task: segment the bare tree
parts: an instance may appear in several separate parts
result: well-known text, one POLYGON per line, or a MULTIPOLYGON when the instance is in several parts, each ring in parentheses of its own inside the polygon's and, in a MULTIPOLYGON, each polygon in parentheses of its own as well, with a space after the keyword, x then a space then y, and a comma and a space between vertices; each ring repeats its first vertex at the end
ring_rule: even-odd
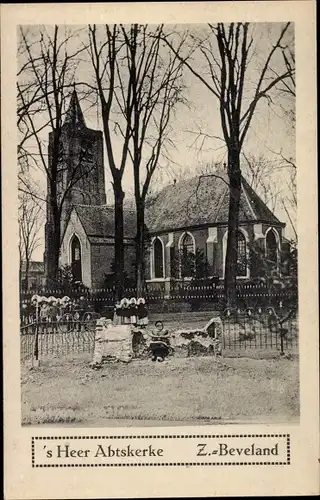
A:
MULTIPOLYGON (((134 191, 136 210, 136 272, 137 294, 142 295, 144 290, 145 274, 145 252, 146 240, 145 205, 154 173, 161 165, 161 158, 169 156, 169 148, 173 146, 171 138, 172 130, 170 121, 176 108, 179 103, 186 102, 183 96, 182 71, 183 64, 180 59, 163 45, 162 38, 164 31, 163 24, 156 27, 134 24, 128 29, 122 28, 127 53, 126 60, 133 103, 133 110, 131 128, 131 138, 129 144, 129 152, 133 167, 134 191)), ((127 103, 122 99, 120 107, 124 117, 128 117, 127 103)), ((184 45, 182 40, 180 46, 184 45)))
POLYGON ((169 120, 175 106, 181 95, 181 88, 178 83, 181 73, 182 63, 165 48, 162 41, 163 25, 151 29, 146 25, 89 26, 90 55, 93 66, 101 106, 104 134, 109 167, 112 177, 115 206, 115 256, 116 294, 120 298, 122 290, 124 262, 124 247, 123 216, 124 194, 122 186, 123 175, 129 159, 133 166, 134 192, 137 221, 136 248, 137 292, 141 294, 144 281, 144 265, 145 233, 144 208, 152 177, 158 165, 161 154, 165 155, 170 142, 169 131, 169 120), (167 55, 166 61, 163 52, 167 55))
POLYGON ((250 154, 246 154, 243 150, 242 156, 245 160, 242 165, 242 173, 251 186, 261 197, 272 212, 283 209, 285 211, 296 240, 297 237, 295 220, 296 218, 297 205, 296 188, 296 167, 294 159, 284 158, 282 154, 276 154, 273 159, 267 158, 261 155, 257 156, 250 154))
POLYGON ((131 124, 133 108, 133 102, 132 89, 130 84, 131 76, 131 70, 129 76, 129 82, 125 80, 126 76, 122 74, 120 68, 123 55, 123 47, 122 28, 118 25, 105 25, 101 32, 96 25, 91 25, 89 29, 90 55, 94 70, 96 84, 100 101, 105 142, 109 167, 112 177, 115 208, 114 216, 115 236, 115 245, 114 250, 115 256, 116 298, 122 297, 124 270, 124 224, 123 207, 125 194, 122 187, 123 175, 127 161, 129 142, 131 135, 131 124), (125 103, 125 118, 122 128, 117 119, 120 99, 125 103), (123 137, 120 156, 117 160, 115 143, 119 141, 119 135, 123 137))
POLYGON ((39 235, 40 230, 43 224, 44 216, 44 211, 42 206, 29 194, 25 192, 19 192, 19 199, 18 221, 19 225, 19 244, 20 266, 20 282, 22 277, 22 269, 24 272, 24 290, 27 291, 29 286, 29 276, 30 262, 34 252, 38 247, 40 245, 41 239, 39 235))
MULTIPOLYGON (((236 302, 237 246, 237 241, 241 187, 241 178, 240 157, 243 145, 259 102, 264 99, 272 103, 272 93, 281 82, 286 82, 294 77, 294 68, 289 67, 285 64, 279 73, 275 74, 272 66, 276 53, 286 54, 288 47, 285 41, 291 23, 281 25, 279 34, 276 38, 258 70, 254 72, 257 81, 252 82, 252 73, 249 77, 248 69, 256 52, 260 48, 254 45, 255 37, 248 23, 232 23, 227 25, 222 22, 216 25, 208 24, 208 36, 199 40, 199 50, 205 61, 208 71, 200 71, 195 63, 180 58, 190 71, 219 102, 221 126, 224 140, 227 147, 227 168, 229 180, 229 201, 228 234, 225 270, 225 298, 227 306, 234 306, 236 302)), ((168 43, 175 54, 180 57, 172 42, 164 39, 168 43)))
POLYGON ((279 182, 279 177, 285 177, 285 167, 279 164, 276 158, 272 160, 262 155, 257 156, 252 154, 246 154, 243 150, 242 155, 243 160, 241 169, 244 177, 255 192, 260 195, 265 204, 269 207, 272 212, 275 212, 281 202, 283 195, 283 183, 279 182))
POLYGON ((35 200, 43 201, 42 194, 35 191, 32 180, 27 182, 24 173, 33 169, 43 174, 47 181, 47 195, 45 200, 47 207, 47 225, 46 238, 47 242, 46 269, 47 284, 55 281, 58 273, 61 238, 61 221, 66 202, 71 191, 88 173, 88 169, 95 168, 90 162, 91 144, 85 144, 76 160, 70 164, 68 153, 64 150, 62 140, 65 103, 72 96, 77 99, 74 88, 74 75, 77 67, 79 54, 83 51, 84 47, 69 52, 69 42, 74 35, 72 30, 67 33, 57 26, 51 27, 42 26, 36 29, 20 26, 18 55, 20 63, 17 78, 17 124, 19 132, 18 153, 18 160, 20 167, 20 191, 31 194, 35 200), (49 147, 46 141, 49 133, 49 147), (65 177, 65 183, 60 181, 65 177))
MULTIPOLYGON (((287 49, 283 48, 282 51, 282 55, 285 67, 287 68, 291 75, 289 78, 280 82, 277 89, 283 97, 283 104, 280 105, 283 112, 283 118, 286 125, 287 133, 294 136, 295 132, 295 109, 296 85, 294 76, 295 62, 295 57, 294 50, 292 49, 294 40, 292 38, 291 45, 287 49)), ((289 178, 286 182, 287 191, 287 195, 283 197, 281 201, 283 208, 287 215, 294 233, 294 243, 297 243, 296 219, 297 205, 297 193, 296 178, 297 168, 295 156, 295 152, 291 151, 289 155, 284 153, 281 148, 280 151, 274 152, 279 158, 280 168, 286 168, 289 172, 289 178)), ((278 76, 276 72, 274 73, 278 76)))

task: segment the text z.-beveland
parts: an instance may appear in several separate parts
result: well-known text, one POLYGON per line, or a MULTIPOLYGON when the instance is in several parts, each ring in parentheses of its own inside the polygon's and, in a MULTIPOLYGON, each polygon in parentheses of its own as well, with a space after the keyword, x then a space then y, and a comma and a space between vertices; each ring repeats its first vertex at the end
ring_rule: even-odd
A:
POLYGON ((263 456, 270 455, 275 456, 279 455, 279 443, 277 443, 271 447, 260 447, 253 443, 246 447, 232 447, 225 443, 218 443, 217 447, 210 446, 206 443, 198 443, 197 446, 197 456, 202 456, 202 457, 215 455, 222 456, 239 456, 243 455, 248 456, 263 456))

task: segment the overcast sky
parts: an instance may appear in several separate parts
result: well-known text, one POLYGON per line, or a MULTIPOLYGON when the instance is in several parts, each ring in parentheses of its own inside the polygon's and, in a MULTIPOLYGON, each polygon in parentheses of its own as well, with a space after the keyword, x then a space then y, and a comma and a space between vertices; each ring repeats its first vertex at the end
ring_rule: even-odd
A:
MULTIPOLYGON (((170 149, 170 161, 161 159, 161 168, 155 175, 152 188, 154 190, 176 179, 196 175, 206 163, 213 163, 217 161, 226 161, 226 150, 221 140, 207 138, 204 143, 196 135, 200 129, 209 135, 222 137, 218 101, 189 70, 185 69, 183 78, 186 88, 185 95, 189 104, 179 106, 171 122, 172 129, 172 137, 175 147, 170 149)), ((295 136, 294 123, 286 119, 283 109, 291 109, 294 103, 290 100, 278 100, 275 93, 274 105, 270 106, 265 99, 260 101, 243 147, 245 154, 262 155, 275 162, 280 159, 275 153, 282 152, 284 156, 295 158, 295 136)), ((257 80, 257 76, 272 43, 277 37, 283 25, 279 23, 259 23, 251 26, 254 39, 254 53, 247 72, 247 96, 250 97, 250 91, 257 80)), ((102 130, 102 125, 100 108, 82 100, 82 106, 86 122, 88 127, 102 130)), ((93 82, 92 64, 87 54, 84 52, 75 76, 75 83, 83 81, 93 82)), ((187 28, 196 36, 205 37, 207 29, 207 25, 186 25, 173 27, 180 36, 187 28)), ((72 27, 78 33, 69 45, 69 51, 86 42, 87 32, 86 27, 72 27)), ((128 198, 132 192, 132 169, 129 161, 124 176, 124 189, 128 198)), ((207 77, 207 68, 199 50, 194 56, 194 65, 201 74, 207 77)), ((108 163, 105 155, 106 188, 108 202, 112 202, 111 176, 108 170, 108 163)), ((39 171, 33 174, 41 187, 45 192, 45 176, 39 171)), ((283 68, 282 58, 276 57, 273 62, 273 69, 279 73, 283 68)), ((278 175, 279 182, 283 184, 284 194, 286 189, 287 173, 284 169, 278 175)), ((36 40, 39 36, 39 26, 31 26, 28 34, 36 40)), ((288 223, 287 215, 280 208, 275 212, 281 220, 288 223)), ((43 252, 43 244, 32 257, 36 260, 42 260, 43 252)), ((49 129, 44 129, 40 137, 46 143, 49 129)), ((61 27, 62 34, 69 31, 71 27, 61 27)), ((31 150, 35 150, 35 144, 30 142, 28 146, 31 150)), ((288 226, 287 235, 292 237, 292 229, 288 226)), ((293 41, 293 34, 291 30, 287 40, 293 41)), ((173 30, 172 26, 166 26, 167 30, 173 30)), ((53 28, 47 27, 48 33, 53 28)), ((295 213, 290 214, 295 218, 295 213)))

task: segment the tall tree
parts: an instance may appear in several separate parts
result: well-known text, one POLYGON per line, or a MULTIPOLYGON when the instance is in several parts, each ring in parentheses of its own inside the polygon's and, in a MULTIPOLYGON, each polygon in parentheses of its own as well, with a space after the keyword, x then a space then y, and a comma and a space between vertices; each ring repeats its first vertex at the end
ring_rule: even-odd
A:
POLYGON ((145 215, 145 203, 153 175, 159 165, 160 156, 167 153, 167 149, 170 144, 170 118, 177 103, 182 100, 181 70, 182 62, 164 46, 162 40, 163 26, 150 27, 146 25, 124 25, 104 26, 103 31, 95 26, 89 26, 90 52, 101 105, 104 133, 109 167, 112 177, 115 205, 115 227, 117 228, 115 236, 115 271, 118 295, 121 295, 121 284, 123 280, 124 240, 123 225, 123 212, 124 194, 122 186, 123 176, 128 160, 132 163, 136 217, 136 270, 137 294, 142 295, 144 284, 144 264, 146 237, 145 215), (118 160, 115 152, 118 147, 118 160))
POLYGON ((69 47, 70 39, 76 35, 72 30, 68 33, 56 25, 52 27, 43 26, 36 29, 28 27, 20 27, 18 52, 19 64, 17 80, 17 124, 19 132, 18 151, 18 160, 20 167, 20 190, 32 194, 34 199, 43 200, 41 193, 35 192, 33 182, 27 182, 24 173, 33 169, 47 179, 47 195, 46 199, 47 209, 48 232, 47 236, 50 243, 47 248, 47 284, 52 283, 57 279, 59 264, 59 258, 61 239, 61 218, 67 198, 72 189, 88 172, 82 167, 90 152, 90 145, 81 152, 77 162, 73 162, 71 170, 61 143, 66 102, 74 91, 74 75, 77 67, 79 54, 83 51, 84 47, 70 51, 69 47), (64 175, 68 168, 68 177, 64 185, 59 181, 64 175), (49 146, 47 140, 49 133, 50 137, 49 146))
MULTIPOLYGON (((133 167, 134 193, 136 209, 136 279, 138 296, 143 295, 145 282, 145 250, 146 240, 145 205, 152 179, 156 169, 160 167, 161 158, 168 155, 168 148, 173 145, 171 138, 172 130, 170 122, 178 104, 184 102, 182 78, 182 69, 183 65, 180 59, 163 45, 162 38, 165 34, 163 25, 152 27, 134 24, 128 29, 122 27, 126 48, 127 55, 126 59, 133 103, 133 110, 131 128, 131 139, 129 143, 129 152, 133 167)), ((124 102, 121 110, 124 116, 129 115, 124 102)), ((178 52, 183 44, 182 40, 178 52)))
POLYGON ((250 29, 249 23, 219 23, 216 25, 208 24, 208 35, 204 38, 198 39, 199 52, 203 57, 209 71, 200 71, 195 63, 180 57, 172 41, 165 40, 173 51, 184 63, 189 70, 204 86, 219 103, 221 126, 227 149, 227 168, 229 180, 229 200, 228 235, 225 268, 225 298, 227 306, 234 306, 236 301, 237 249, 237 239, 239 219, 239 210, 241 190, 241 178, 240 157, 243 145, 259 102, 263 99, 272 100, 272 93, 281 82, 286 82, 294 77, 294 67, 289 67, 286 63, 279 72, 275 72, 272 66, 278 54, 285 54, 288 49, 286 38, 291 23, 280 25, 279 33, 265 55, 255 38, 254 31, 250 29), (247 71, 253 60, 257 61, 255 54, 261 49, 259 68, 255 68, 253 72, 247 71))
POLYGON ((101 106, 102 118, 105 142, 109 169, 111 173, 115 208, 114 216, 115 238, 114 252, 115 256, 115 266, 116 298, 121 298, 123 289, 124 273, 124 219, 123 208, 124 204, 123 177, 127 161, 129 142, 131 135, 131 124, 133 108, 133 102, 132 89, 130 84, 131 70, 129 76, 129 82, 125 80, 127 75, 123 75, 121 71, 121 63, 123 55, 123 45, 122 28, 118 25, 106 25, 99 30, 95 24, 89 27, 89 36, 90 56, 94 70, 95 80, 101 106), (119 110, 121 99, 125 104, 125 122, 120 126, 119 110), (117 157, 116 150, 119 143, 119 134, 122 138, 122 143, 119 156, 117 157))

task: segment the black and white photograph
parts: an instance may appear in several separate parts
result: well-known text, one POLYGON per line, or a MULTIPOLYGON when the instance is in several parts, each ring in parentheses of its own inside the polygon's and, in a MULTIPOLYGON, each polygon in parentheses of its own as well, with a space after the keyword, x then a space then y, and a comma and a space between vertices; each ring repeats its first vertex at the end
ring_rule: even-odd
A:
POLYGON ((120 2, 1 5, 1 153, 4 406, 4 459, 5 495, 6 500, 100 498, 198 498, 314 495, 319 492, 319 354, 316 73, 316 5, 314 0, 171 2, 120 2))
POLYGON ((105 427, 299 423, 300 407, 299 374, 299 340, 296 121, 295 24, 289 22, 222 22, 195 24, 93 24, 19 25, 17 29, 17 76, 16 80, 19 244, 21 419, 22 426, 105 427))

